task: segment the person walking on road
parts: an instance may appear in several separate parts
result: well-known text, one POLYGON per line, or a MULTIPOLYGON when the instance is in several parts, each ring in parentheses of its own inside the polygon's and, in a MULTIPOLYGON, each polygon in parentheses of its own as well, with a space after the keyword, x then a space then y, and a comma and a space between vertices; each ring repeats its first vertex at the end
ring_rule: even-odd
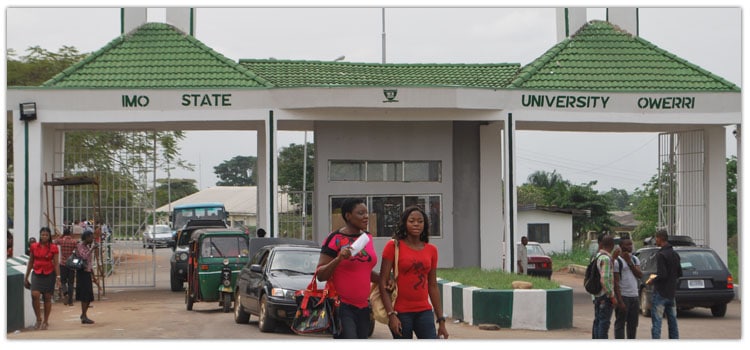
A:
POLYGON ((63 304, 69 306, 73 306, 73 294, 75 283, 75 277, 76 271, 64 265, 68 258, 73 252, 76 249, 77 243, 71 234, 71 230, 68 228, 64 228, 62 237, 56 240, 55 239, 55 244, 59 245, 60 255, 59 264, 63 296, 63 304))
POLYGON ((528 255, 527 248, 526 248, 528 241, 527 237, 523 236, 521 239, 521 243, 517 245, 517 273, 527 275, 528 255))
POLYGON ((661 335, 662 321, 662 315, 666 314, 668 325, 668 331, 669 339, 679 339, 679 333, 676 312, 676 305, 675 294, 678 280, 682 275, 682 269, 679 255, 674 251, 672 246, 668 242, 668 234, 666 230, 662 229, 656 232, 655 237, 656 245, 660 247, 659 251, 656 255, 657 272, 649 277, 646 284, 653 284, 653 289, 651 313, 652 325, 652 339, 660 339, 661 335))
POLYGON ((24 286, 31 291, 32 301, 32 305, 36 318, 35 329, 47 330, 48 323, 52 305, 52 297, 55 289, 60 287, 59 251, 57 245, 52 243, 51 232, 48 227, 42 227, 40 231, 39 242, 32 243, 29 248, 30 252, 24 282, 24 286), (40 297, 44 297, 44 303, 43 320, 40 303, 40 297), (29 278, 33 269, 33 274, 29 282, 29 278))
POLYGON ((610 235, 604 235, 600 243, 601 247, 595 259, 597 259, 597 266, 600 277, 602 289, 597 295, 591 294, 595 311, 592 329, 592 339, 607 339, 613 310, 617 303, 614 290, 614 280, 613 267, 611 253, 614 248, 614 238, 610 235))
POLYGON ((394 339, 412 339, 414 335, 419 339, 447 339, 449 335, 445 325, 446 318, 443 316, 442 303, 436 275, 438 259, 438 251, 436 246, 429 243, 429 222, 427 214, 420 208, 416 206, 412 206, 405 209, 394 234, 394 239, 398 241, 399 253, 397 262, 395 253, 396 243, 390 239, 383 248, 380 276, 389 276, 394 264, 398 264, 399 275, 396 282, 398 286, 398 296, 394 306, 387 290, 387 278, 381 278, 380 287, 381 297, 389 318, 388 325, 394 339), (436 322, 438 326, 436 331, 436 322))
POLYGON ((638 287, 642 274, 640 267, 640 262, 636 256, 632 255, 633 247, 632 239, 625 238, 620 241, 620 248, 621 252, 614 265, 614 274, 616 282, 619 286, 617 305, 615 312, 614 335, 616 339, 624 339, 627 330, 627 339, 635 339, 639 320, 639 304, 638 287))
POLYGON ((80 318, 82 324, 92 324, 95 322, 87 317, 87 311, 92 300, 94 300, 93 287, 93 283, 96 283, 92 268, 93 255, 97 246, 93 243, 94 237, 94 233, 89 228, 81 234, 81 240, 76 247, 76 251, 79 257, 85 261, 85 267, 81 269, 77 270, 76 281, 76 300, 81 301, 81 314, 80 318))
POLYGON ((346 225, 330 233, 322 245, 317 270, 317 280, 322 281, 332 280, 340 299, 340 304, 337 315, 341 325, 340 334, 335 334, 334 339, 367 339, 369 333, 371 318, 371 309, 369 303, 370 283, 379 283, 380 279, 379 273, 372 270, 377 264, 377 257, 371 235, 367 232, 369 216, 368 209, 363 199, 359 198, 349 198, 343 201, 341 208, 341 214, 346 225), (352 244, 363 235, 367 235, 367 242, 365 247, 358 252, 353 252, 352 244))

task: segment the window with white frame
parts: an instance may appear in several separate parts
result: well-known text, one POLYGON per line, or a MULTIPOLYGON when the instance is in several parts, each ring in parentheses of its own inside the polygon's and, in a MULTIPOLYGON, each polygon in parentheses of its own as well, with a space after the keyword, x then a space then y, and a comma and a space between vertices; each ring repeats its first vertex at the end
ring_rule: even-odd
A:
POLYGON ((368 231, 375 237, 391 237, 395 232, 404 209, 410 206, 415 205, 423 209, 428 216, 429 228, 430 237, 441 236, 442 219, 441 202, 441 196, 433 194, 410 194, 408 195, 380 195, 358 196, 330 196, 331 231, 338 229, 344 226, 345 224, 341 215, 341 207, 344 200, 348 198, 361 198, 365 200, 369 213, 368 231))
POLYGON ((534 241, 540 243, 550 243, 549 228, 549 223, 529 223, 527 226, 527 239, 530 241, 534 241))
POLYGON ((329 181, 352 181, 375 182, 441 182, 442 161, 367 161, 345 160, 331 160, 329 163, 329 181))

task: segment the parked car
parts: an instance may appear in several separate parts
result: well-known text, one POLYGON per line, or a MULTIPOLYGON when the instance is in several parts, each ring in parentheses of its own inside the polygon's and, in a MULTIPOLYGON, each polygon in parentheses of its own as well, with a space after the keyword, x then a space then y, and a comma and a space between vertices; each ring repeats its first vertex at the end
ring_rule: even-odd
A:
MULTIPOLYGON (((259 321, 258 325, 261 332, 273 332, 277 325, 290 325, 294 317, 297 307, 294 295, 296 291, 306 289, 316 269, 320 254, 320 245, 312 241, 306 244, 278 244, 274 238, 259 238, 270 242, 260 248, 247 265, 240 271, 236 284, 234 308, 234 317, 236 323, 247 323, 251 315, 258 316, 259 321)), ((324 288, 324 282, 319 282, 319 287, 324 288)), ((251 250, 253 246, 251 241, 251 250)))
POLYGON ((143 243, 143 248, 171 247, 174 242, 172 238, 172 232, 171 228, 167 225, 146 225, 144 229, 141 232, 143 243))
MULTIPOLYGON (((725 264, 714 250, 708 247, 692 246, 674 246, 675 252, 680 256, 683 276, 678 281, 678 285, 675 296, 678 310, 685 310, 700 307, 710 308, 713 317, 722 317, 726 315, 727 304, 733 300, 735 295, 732 275, 725 264)), ((656 273, 656 254, 660 248, 648 246, 637 250, 635 254, 641 261, 641 269, 643 273, 639 289, 640 307, 641 313, 645 316, 650 316, 653 285, 646 285, 645 282, 651 274, 656 273)))
POLYGON ((183 286, 187 279, 189 250, 189 242, 192 234, 195 230, 203 228, 227 228, 226 223, 222 220, 189 220, 183 227, 178 229, 174 245, 172 246, 173 252, 170 258, 170 286, 172 291, 179 291, 183 290, 183 286))
POLYGON ((552 273, 552 260, 545 252, 541 245, 537 242, 529 241, 526 246, 528 258, 528 263, 527 267, 528 271, 528 275, 544 277, 550 280, 552 273))
MULTIPOLYGON (((667 240, 671 246, 696 246, 692 238, 692 237, 684 235, 669 235, 667 240)), ((644 246, 655 246, 655 237, 653 236, 648 238, 644 239, 644 246)))

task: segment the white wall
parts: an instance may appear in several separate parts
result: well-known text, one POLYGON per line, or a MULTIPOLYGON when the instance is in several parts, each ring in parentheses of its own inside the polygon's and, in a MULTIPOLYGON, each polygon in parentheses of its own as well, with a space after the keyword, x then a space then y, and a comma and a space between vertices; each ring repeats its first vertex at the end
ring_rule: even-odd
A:
MULTIPOLYGON (((354 122, 340 121, 338 122, 315 122, 316 150, 315 209, 316 207, 315 240, 321 243, 331 230, 330 207, 330 196, 344 195, 397 194, 429 194, 442 196, 442 237, 430 237, 430 243, 436 245, 439 251, 439 267, 450 267, 453 263, 453 219, 451 215, 453 211, 452 186, 452 122, 354 122), (329 159, 344 160, 442 160, 442 181, 438 183, 398 183, 328 182, 329 159)), ((379 257, 388 237, 379 237, 374 239, 376 251, 379 257)), ((465 238, 476 239, 477 232, 467 232, 465 238)))
POLYGON ((550 231, 550 243, 539 243, 547 253, 569 251, 571 250, 572 240, 573 235, 572 230, 572 214, 550 212, 541 210, 525 210, 518 212, 517 235, 519 243, 521 236, 528 236, 528 224, 541 224, 548 223, 550 231))

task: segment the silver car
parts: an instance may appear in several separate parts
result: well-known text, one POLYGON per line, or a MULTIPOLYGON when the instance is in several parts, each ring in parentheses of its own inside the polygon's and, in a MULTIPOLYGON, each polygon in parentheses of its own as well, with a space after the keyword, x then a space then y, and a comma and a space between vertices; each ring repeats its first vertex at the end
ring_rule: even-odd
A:
POLYGON ((167 225, 146 225, 142 231, 143 247, 145 248, 168 247, 173 244, 172 232, 171 228, 167 225))

